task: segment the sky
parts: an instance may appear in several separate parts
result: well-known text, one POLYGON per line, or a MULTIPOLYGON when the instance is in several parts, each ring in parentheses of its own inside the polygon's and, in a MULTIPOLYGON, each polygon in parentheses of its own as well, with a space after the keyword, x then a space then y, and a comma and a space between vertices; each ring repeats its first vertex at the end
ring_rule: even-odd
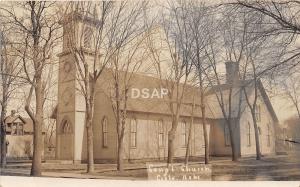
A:
MULTIPOLYGON (((271 100, 273 107, 281 123, 282 122, 292 116, 296 116, 296 111, 292 106, 291 108, 292 103, 278 96, 276 97, 272 97, 271 100)), ((18 108, 17 109, 22 113, 20 114, 26 115, 26 113, 23 108, 24 102, 20 102, 20 99, 18 99, 11 102, 14 104, 11 104, 8 110, 8 114, 10 114, 10 110, 18 108)), ((156 1, 161 3, 165 3, 167 1, 160 0, 156 0, 156 1)), ((23 97, 24 97, 24 93, 20 96, 23 97)), ((208 1, 206 2, 210 2, 212 1, 208 1)))

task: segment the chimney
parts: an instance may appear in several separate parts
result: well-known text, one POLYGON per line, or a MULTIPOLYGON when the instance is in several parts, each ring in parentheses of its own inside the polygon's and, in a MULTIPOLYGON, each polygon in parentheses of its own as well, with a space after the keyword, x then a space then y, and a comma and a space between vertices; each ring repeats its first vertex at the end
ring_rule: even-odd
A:
POLYGON ((16 111, 15 110, 11 110, 11 116, 14 117, 16 113, 16 111))
POLYGON ((226 67, 226 82, 227 84, 231 84, 236 83, 239 79, 239 66, 237 62, 229 61, 228 61, 225 63, 226 67))

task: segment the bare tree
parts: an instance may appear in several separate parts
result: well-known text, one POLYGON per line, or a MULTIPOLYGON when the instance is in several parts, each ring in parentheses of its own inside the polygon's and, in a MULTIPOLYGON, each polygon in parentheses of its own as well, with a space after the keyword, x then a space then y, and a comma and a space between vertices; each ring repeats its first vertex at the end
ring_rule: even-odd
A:
POLYGON ((266 36, 275 35, 286 36, 290 37, 284 41, 284 44, 291 44, 286 52, 282 57, 281 60, 273 64, 260 73, 263 74, 267 72, 272 71, 275 69, 282 71, 289 70, 294 67, 299 65, 299 59, 300 53, 298 49, 293 47, 293 43, 298 37, 300 33, 300 25, 298 17, 299 17, 300 3, 297 1, 290 0, 284 1, 268 1, 264 0, 256 1, 238 0, 235 2, 229 3, 236 5, 241 6, 251 11, 261 14, 265 15, 268 19, 266 23, 269 27, 262 33, 266 36))
POLYGON ((124 136, 126 126, 129 91, 133 84, 134 76, 135 73, 142 70, 141 69, 143 62, 147 61, 147 51, 144 44, 145 39, 147 35, 147 31, 143 21, 143 13, 147 6, 147 2, 139 2, 133 3, 125 1, 117 4, 115 8, 115 21, 118 26, 116 29, 115 38, 112 44, 112 48, 116 50, 112 59, 109 65, 109 70, 108 68, 109 75, 112 79, 110 87, 110 93, 109 97, 111 101, 114 114, 116 121, 118 149, 117 152, 117 171, 123 171, 124 136))
POLYGON ((280 64, 282 56, 286 51, 286 45, 279 41, 283 38, 286 39, 286 37, 275 35, 268 35, 271 27, 267 24, 269 20, 266 15, 259 12, 252 11, 242 6, 227 6, 228 10, 233 10, 233 14, 238 15, 236 19, 238 23, 237 25, 236 23, 237 31, 242 33, 242 37, 238 44, 232 44, 230 49, 236 50, 240 51, 239 55, 240 59, 236 60, 241 68, 240 72, 241 86, 243 94, 243 100, 245 100, 250 111, 254 128, 256 148, 256 159, 259 160, 261 159, 260 143, 258 123, 260 116, 258 115, 260 108, 257 108, 259 97, 261 97, 261 88, 263 87, 261 78, 268 78, 268 73, 274 73, 269 71, 272 69, 276 68, 276 64, 280 64), (252 93, 251 89, 255 90, 252 93))
MULTIPOLYGON (((236 96, 234 92, 237 82, 230 78, 225 83, 228 88, 226 91, 221 88, 224 83, 224 78, 222 74, 218 71, 218 66, 223 63, 225 58, 227 62, 228 61, 234 61, 239 62, 241 58, 241 51, 235 49, 233 44, 239 39, 238 36, 232 35, 236 33, 231 29, 234 29, 233 22, 233 18, 231 16, 225 15, 227 13, 221 8, 219 9, 215 7, 211 10, 215 10, 215 15, 219 15, 221 18, 218 19, 214 16, 214 22, 210 22, 211 24, 209 28, 207 43, 204 48, 204 60, 206 63, 208 68, 205 72, 203 67, 201 67, 202 72, 206 78, 208 83, 215 98, 219 106, 224 119, 224 124, 229 130, 230 143, 232 154, 232 160, 237 161, 239 156, 238 153, 238 149, 236 139, 236 122, 239 117, 240 111, 241 99, 239 99, 237 104, 235 100, 236 96), (216 54, 225 54, 226 57, 218 55, 216 54), (237 108, 237 116, 234 115, 237 108)), ((241 98, 240 94, 237 98, 241 98)))
POLYGON ((18 76, 20 76, 21 67, 20 66, 21 62, 17 59, 11 46, 12 45, 9 41, 8 35, 6 34, 9 30, 6 28, 2 28, 0 32, 0 72, 1 88, 0 92, 2 95, 0 99, 1 111, 0 117, 1 127, 0 135, 1 137, 0 143, 1 147, 1 167, 5 167, 6 165, 6 130, 5 119, 8 106, 9 103, 12 97, 14 92, 15 92, 18 79, 18 76))
POLYGON ((65 31, 66 35, 65 35, 67 46, 75 60, 77 82, 79 86, 78 91, 83 95, 85 103, 85 125, 87 132, 87 156, 88 160, 87 171, 89 173, 94 172, 94 167, 93 128, 92 123, 94 112, 94 107, 96 88, 96 83, 110 59, 111 52, 102 50, 102 49, 106 47, 107 36, 111 28, 108 28, 108 17, 109 17, 113 2, 107 1, 103 1, 98 3, 88 2, 71 2, 66 8, 64 17, 65 31), (92 60, 88 59, 92 56, 92 60))
POLYGON ((85 125, 87 129, 88 165, 87 172, 94 172, 93 141, 92 119, 93 121, 96 87, 97 82, 106 68, 110 69, 114 78, 116 90, 117 103, 116 114, 118 138, 118 170, 123 170, 122 159, 122 144, 124 133, 122 129, 125 124, 126 114, 121 116, 121 112, 123 112, 123 108, 119 108, 120 99, 118 94, 123 91, 119 86, 119 71, 123 70, 126 71, 132 64, 131 60, 136 54, 136 45, 131 48, 127 47, 138 35, 142 33, 142 23, 141 18, 143 14, 143 10, 146 2, 132 3, 128 1, 117 2, 109 1, 102 1, 100 2, 78 2, 70 4, 71 13, 68 12, 67 20, 69 25, 68 37, 69 48, 75 60, 77 69, 77 81, 79 85, 78 89, 84 97, 86 107, 85 116, 85 125), (127 61, 120 60, 126 48, 127 52, 127 61), (75 28, 82 31, 78 36, 75 28), (89 42, 87 37, 91 37, 89 42), (92 57, 92 63, 89 58, 92 57))
POLYGON ((188 135, 188 139, 186 151, 185 158, 185 164, 188 165, 190 153, 191 147, 192 136, 192 132, 194 124, 194 116, 195 104, 196 106, 195 101, 195 96, 193 96, 193 102, 191 103, 192 107, 191 105, 192 108, 191 113, 191 122, 189 128, 188 135))
POLYGON ((283 97, 290 101, 291 101, 292 104, 297 113, 299 120, 300 118, 300 89, 299 78, 299 74, 294 73, 296 74, 292 75, 291 75, 281 82, 281 84, 283 88, 283 97))
POLYGON ((60 27, 58 23, 59 18, 56 13, 54 2, 13 2, 11 3, 7 3, 6 6, 2 6, 0 9, 4 16, 15 30, 16 38, 21 39, 14 44, 18 50, 19 56, 23 63, 23 68, 26 80, 30 86, 30 90, 26 102, 25 109, 29 116, 33 120, 34 130, 33 143, 34 145, 32 167, 31 168, 31 175, 40 176, 42 168, 41 166, 43 146, 42 135, 44 112, 44 99, 45 101, 44 93, 47 80, 43 77, 47 77, 45 69, 51 64, 51 59, 54 46, 56 45, 60 37, 58 34, 60 27), (24 14, 17 14, 18 10, 22 10, 24 14), (32 97, 36 98, 32 103, 32 97))
POLYGON ((168 132, 168 158, 167 163, 172 165, 174 154, 174 141, 176 137, 177 128, 180 121, 181 109, 184 104, 184 96, 186 92, 185 88, 189 82, 190 75, 192 71, 191 55, 192 51, 192 43, 186 26, 188 19, 187 12, 175 2, 169 2, 167 7, 163 7, 165 11, 159 14, 161 18, 157 24, 158 26, 148 38, 147 43, 151 54, 151 58, 154 64, 157 76, 159 77, 161 87, 168 89, 168 93, 165 99, 171 114, 171 128, 168 132))
POLYGON ((205 154, 205 164, 209 164, 209 153, 208 134, 207 130, 206 109, 206 96, 205 92, 206 92, 209 85, 206 78, 206 74, 210 74, 208 73, 209 65, 205 60, 205 48, 208 42, 208 33, 212 19, 212 17, 209 12, 213 9, 203 3, 200 3, 196 1, 188 1, 189 17, 190 15, 189 22, 189 27, 191 31, 191 36, 193 39, 193 60, 192 62, 195 67, 195 74, 198 76, 200 95, 201 110, 202 116, 202 122, 204 138, 205 154))

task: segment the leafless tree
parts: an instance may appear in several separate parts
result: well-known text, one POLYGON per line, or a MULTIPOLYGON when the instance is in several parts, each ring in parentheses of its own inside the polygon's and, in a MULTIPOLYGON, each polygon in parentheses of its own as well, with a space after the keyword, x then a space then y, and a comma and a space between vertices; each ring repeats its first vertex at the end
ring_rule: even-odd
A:
POLYGON ((16 39, 15 45, 18 50, 19 57, 23 63, 23 68, 26 80, 30 86, 30 90, 26 102, 25 109, 31 119, 32 119, 34 127, 34 143, 33 158, 31 170, 31 175, 40 176, 42 168, 41 166, 43 146, 42 135, 44 116, 44 93, 47 81, 44 77, 47 77, 45 69, 50 65, 54 46, 56 45, 60 38, 58 34, 60 27, 58 23, 59 18, 56 13, 55 2, 11 2, 0 8, 2 14, 12 26, 15 29, 16 39), (17 14, 21 9, 24 14, 17 14), (33 103, 32 97, 36 98, 33 103))
MULTIPOLYGON (((81 2, 71 3, 71 7, 72 13, 67 13, 71 21, 71 25, 69 22, 68 41, 70 50, 75 59, 79 86, 78 90, 81 92, 84 97, 86 108, 85 115, 86 113, 85 125, 87 129, 88 165, 88 172, 94 172, 93 144, 93 140, 92 119, 93 121, 96 87, 97 82, 105 69, 110 69, 114 78, 115 96, 117 106, 115 107, 117 125, 118 139, 118 170, 123 170, 122 158, 123 140, 125 123, 126 115, 120 105, 120 93, 125 91, 119 87, 119 72, 127 70, 132 66, 132 58, 136 55, 137 47, 134 45, 128 47, 142 32, 141 28, 143 23, 141 19, 146 2, 134 3, 127 1, 118 2, 108 1, 96 2, 81 2), (81 31, 78 39, 75 27, 78 29, 78 21, 80 21, 79 28, 81 31), (120 57, 125 54, 125 50, 129 53, 125 56, 126 62, 120 57), (92 57, 92 61, 88 57, 92 57), (91 38, 89 42, 88 38, 91 38)), ((136 69, 130 71, 136 71, 136 69)))
POLYGON ((165 11, 162 11, 159 15, 161 19, 154 25, 158 25, 153 31, 153 33, 149 36, 147 41, 153 63, 155 67, 156 73, 160 80, 160 86, 169 90, 165 99, 171 114, 171 128, 168 132, 168 158, 167 163, 172 165, 174 154, 174 142, 178 125, 180 121, 181 109, 184 104, 184 96, 186 92, 185 88, 189 82, 190 75, 192 71, 191 54, 192 44, 187 28, 183 26, 187 23, 187 12, 175 2, 168 2, 167 7, 163 7, 165 11))
POLYGON ((294 73, 296 74, 291 75, 281 82, 281 84, 283 88, 283 97, 290 101, 291 101, 292 104, 297 113, 299 120, 300 118, 300 89, 299 78, 299 74, 298 74, 294 73))
POLYGON ((187 1, 187 4, 190 18, 188 24, 191 31, 191 36, 189 36, 193 38, 193 46, 192 50, 194 51, 192 61, 194 67, 195 74, 197 75, 199 83, 198 88, 199 86, 200 93, 202 120, 204 138, 205 152, 205 164, 209 164, 209 153, 208 134, 207 130, 206 109, 206 97, 205 93, 209 85, 206 78, 206 74, 209 74, 208 70, 210 65, 204 60, 205 56, 205 48, 207 45, 209 36, 208 33, 213 16, 210 15, 212 8, 208 6, 203 3, 195 1, 187 1))
POLYGON ((277 64, 284 63, 280 60, 286 51, 286 44, 281 42, 283 37, 287 42, 290 36, 280 36, 272 34, 268 34, 274 27, 269 25, 269 18, 264 14, 260 12, 256 12, 242 6, 226 6, 232 10, 235 15, 238 15, 237 20, 238 23, 236 27, 240 27, 237 31, 242 33, 242 40, 239 41, 240 45, 233 44, 231 48, 235 51, 237 48, 240 54, 241 59, 237 60, 241 68, 240 73, 240 79, 243 81, 241 86, 244 94, 243 100, 245 100, 250 111, 254 128, 256 147, 256 159, 261 160, 259 132, 258 125, 260 108, 257 108, 259 97, 263 94, 261 93, 262 83, 261 78, 267 78, 268 73, 272 75, 274 73, 269 71, 277 68, 277 64), (253 87, 254 93, 250 91, 253 87))
POLYGON ((1 138, 0 142, 1 148, 1 167, 5 167, 6 163, 6 130, 5 119, 8 105, 16 89, 16 87, 21 70, 20 64, 22 63, 17 59, 13 49, 9 40, 10 40, 8 34, 9 28, 2 27, 0 33, 0 72, 1 88, 0 93, 2 94, 0 99, 1 111, 0 117, 1 127, 1 133, 0 131, 1 138))
POLYGON ((108 28, 110 12, 114 2, 107 1, 103 1, 98 3, 88 2, 72 2, 67 5, 65 12, 63 23, 65 27, 64 28, 66 48, 70 51, 74 59, 76 67, 76 74, 78 86, 78 90, 84 98, 85 104, 85 125, 87 132, 87 156, 88 160, 87 171, 89 173, 94 172, 94 162, 93 130, 92 123, 94 112, 94 107, 96 88, 96 83, 110 59, 111 51, 105 51, 106 43, 111 38, 107 38, 111 28, 108 28), (92 60, 88 58, 92 56, 92 60))
POLYGON ((191 147, 192 136, 192 132, 194 125, 194 116, 195 104, 196 106, 195 101, 195 96, 193 96, 193 103, 192 101, 191 106, 192 104, 191 109, 192 107, 191 112, 191 121, 188 132, 188 139, 186 151, 185 158, 185 164, 188 165, 190 153, 191 147))
MULTIPOLYGON (((123 164, 124 140, 124 136, 126 125, 128 104, 129 96, 129 92, 132 87, 134 74, 140 70, 141 70, 142 63, 147 59, 145 51, 141 53, 141 41, 135 41, 139 43, 132 45, 125 52, 125 48, 119 49, 116 57, 112 61, 112 67, 108 70, 111 74, 112 80, 110 88, 111 92, 109 97, 111 101, 114 114, 116 121, 117 133, 118 137, 117 166, 118 171, 123 171, 123 164)), ((143 38, 137 40, 143 40, 144 36, 140 36, 143 38)))
POLYGON ((298 49, 293 46, 293 44, 298 37, 300 33, 300 25, 298 17, 299 17, 300 4, 299 1, 288 0, 286 1, 272 1, 260 0, 254 1, 242 0, 238 0, 230 4, 232 4, 244 7, 251 11, 258 12, 256 13, 265 15, 268 19, 266 23, 270 26, 265 30, 263 34, 267 36, 274 35, 287 35, 290 37, 284 41, 285 44, 291 44, 286 52, 282 57, 281 60, 276 63, 274 63, 263 71, 260 73, 263 74, 269 71, 273 71, 275 69, 282 71, 289 70, 296 66, 298 66, 300 61, 299 60, 300 53, 298 49))
MULTIPOLYGON (((204 75, 219 106, 224 119, 224 124, 229 130, 230 143, 232 152, 232 160, 237 161, 239 156, 238 151, 236 139, 236 121, 234 115, 237 107, 238 112, 236 113, 240 114, 241 99, 240 98, 237 105, 235 101, 233 101, 235 97, 241 98, 240 95, 236 96, 234 92, 234 88, 236 85, 236 81, 231 80, 227 80, 226 84, 228 88, 227 90, 223 90, 221 87, 224 83, 224 78, 222 74, 218 71, 218 66, 226 61, 234 61, 239 62, 241 58, 240 55, 240 51, 234 49, 234 44, 238 38, 238 36, 234 36, 232 30, 234 27, 232 24, 234 18, 227 15, 223 15, 227 12, 223 10, 225 9, 213 7, 214 15, 219 15, 219 20, 215 16, 213 19, 214 21, 210 23, 209 31, 207 33, 207 45, 204 46, 204 60, 207 65, 203 67, 208 67, 207 71, 201 71, 204 75), (222 55, 216 55, 218 54, 224 54, 222 55)), ((237 118, 239 117, 237 114, 237 118)))
POLYGON ((111 101, 116 122, 118 147, 117 154, 117 171, 123 171, 124 169, 123 163, 124 135, 126 126, 129 91, 133 84, 133 80, 134 74, 142 70, 141 68, 144 62, 147 61, 147 50, 144 42, 147 35, 147 31, 144 25, 144 19, 143 14, 147 7, 147 2, 137 2, 133 3, 128 1, 117 3, 114 12, 115 21, 118 26, 114 34, 115 39, 112 44, 112 49, 117 50, 112 59, 109 65, 109 77, 112 77, 110 88, 110 93, 109 97, 111 101))

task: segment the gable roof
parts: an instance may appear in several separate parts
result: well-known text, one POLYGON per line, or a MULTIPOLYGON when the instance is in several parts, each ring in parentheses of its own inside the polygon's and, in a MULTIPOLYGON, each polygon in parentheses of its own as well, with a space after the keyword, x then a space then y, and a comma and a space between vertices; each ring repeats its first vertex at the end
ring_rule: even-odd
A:
MULTIPOLYGON (((33 131, 33 121, 29 118, 23 118, 22 116, 18 115, 13 115, 15 116, 10 115, 5 118, 4 122, 6 125, 10 123, 12 123, 19 119, 20 120, 24 123, 24 124, 23 128, 24 132, 32 133, 33 131)), ((6 128, 7 133, 8 132, 11 132, 11 128, 6 128)))
MULTIPOLYGON (((171 115, 170 107, 167 104, 171 102, 167 99, 155 98, 132 98, 128 97, 127 110, 131 112, 137 112, 158 114, 171 115)), ((224 84, 215 86, 210 89, 205 93, 206 117, 209 119, 219 119, 224 118, 222 111, 217 98, 216 93, 222 93, 224 100, 224 105, 228 104, 229 89, 233 86, 229 84, 224 84)), ((187 117, 191 116, 192 112, 193 94, 195 97, 195 101, 194 118, 201 118, 202 116, 200 105, 201 105, 200 98, 200 89, 191 85, 187 85, 184 89, 185 94, 183 100, 183 104, 181 108, 180 115, 181 116, 187 117)), ((150 90, 156 88, 160 88, 161 82, 166 82, 166 80, 161 80, 155 77, 143 74, 133 73, 131 83, 131 88, 139 88, 137 89, 147 88, 150 90)), ((238 113, 237 107, 239 102, 237 98, 239 98, 239 94, 242 94, 242 99, 246 100, 245 99, 242 90, 243 87, 247 87, 246 92, 250 95, 254 91, 254 87, 253 80, 246 80, 242 81, 239 81, 234 85, 232 91, 233 98, 232 108, 233 106, 232 116, 233 118, 237 117, 238 113)), ((111 89, 112 79, 112 75, 107 68, 100 77, 97 82, 98 86, 97 88, 109 98, 109 90, 111 89)), ((272 105, 266 92, 261 81, 262 80, 258 80, 258 84, 260 92, 264 102, 274 121, 274 122, 278 123, 278 119, 272 105)), ((241 107, 241 111, 244 111, 246 109, 247 105, 246 101, 244 101, 241 107)), ((52 114, 52 118, 56 118, 57 114, 57 105, 52 114)), ((183 89, 183 84, 181 84, 179 89, 183 89)), ((124 72, 120 74, 124 77, 124 72)))
MULTIPOLYGON (((237 117, 238 115, 239 101, 240 95, 242 100, 240 111, 244 111, 246 109, 247 105, 245 95, 243 92, 243 88, 246 87, 246 91, 248 96, 250 96, 254 91, 254 81, 253 79, 251 80, 242 80, 236 83, 235 85, 227 84, 218 85, 211 88, 206 94, 207 100, 209 100, 209 102, 208 107, 211 111, 215 119, 216 118, 224 118, 223 115, 222 110, 218 101, 218 98, 221 99, 221 93, 223 97, 223 101, 224 105, 228 105, 229 101, 229 91, 232 87, 232 117, 237 117), (217 98, 216 93, 218 96, 218 97, 217 98)), ((258 79, 258 89, 260 92, 262 98, 274 122, 278 123, 278 119, 273 107, 268 96, 260 79, 258 79)))
MULTIPOLYGON (((172 115, 169 105, 172 102, 176 102, 171 100, 166 96, 162 98, 143 98, 141 97, 137 98, 133 98, 129 97, 127 104, 127 110, 131 112, 137 112, 159 114, 172 115)), ((201 103, 199 95, 200 95, 200 91, 197 87, 187 84, 184 88, 182 83, 180 84, 179 89, 184 92, 183 100, 180 111, 180 116, 185 117, 190 117, 192 114, 192 105, 195 101, 194 115, 192 115, 196 118, 201 118, 202 116, 201 108, 200 107, 201 103), (194 101, 192 100, 194 95, 194 101)), ((165 80, 161 80, 158 78, 142 74, 133 73, 132 77, 130 81, 130 88, 133 88, 141 90, 144 88, 149 89, 150 93, 155 89, 159 90, 161 87, 166 86, 165 88, 168 88, 168 82, 165 80)), ((111 72, 108 70, 103 72, 104 75, 99 79, 97 83, 99 88, 107 95, 109 100, 109 93, 110 87, 113 82, 111 72)), ((213 117, 208 110, 206 114, 208 118, 213 117)), ((119 75, 124 76, 124 72, 119 75)))

